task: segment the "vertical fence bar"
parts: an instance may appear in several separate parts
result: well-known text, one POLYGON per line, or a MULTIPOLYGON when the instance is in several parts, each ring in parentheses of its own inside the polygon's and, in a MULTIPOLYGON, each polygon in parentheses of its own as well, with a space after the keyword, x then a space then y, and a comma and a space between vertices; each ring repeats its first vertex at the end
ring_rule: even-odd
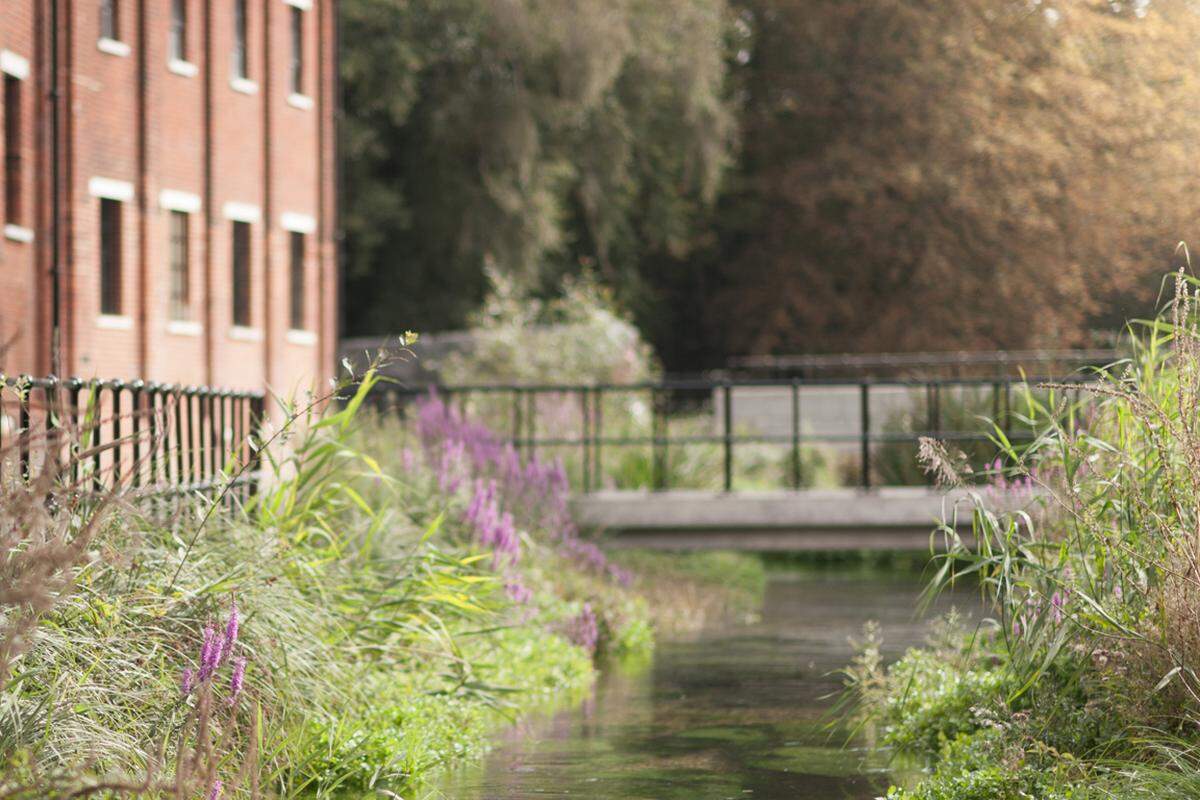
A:
POLYGON ((145 411, 145 382, 138 380, 131 384, 132 412, 131 426, 132 430, 132 450, 133 472, 132 480, 135 487, 143 486, 143 448, 142 441, 145 424, 143 418, 145 411))
POLYGON ((723 402, 723 439, 724 461, 724 492, 731 492, 733 485, 733 442, 732 419, 732 386, 726 381, 722 384, 723 402))
POLYGON ((103 393, 104 385, 101 381, 93 380, 90 384, 89 415, 90 437, 89 441, 93 452, 93 470, 92 481, 94 490, 99 492, 102 488, 102 464, 100 446, 103 411, 103 393))
POLYGON ((522 424, 521 415, 521 394, 520 389, 513 387, 511 390, 512 440, 513 446, 519 453, 522 424))
POLYGON ((215 389, 205 390, 208 396, 209 412, 209 439, 210 443, 209 462, 209 473, 208 480, 212 482, 216 481, 222 465, 222 449, 220 437, 219 422, 223 392, 215 389))
POLYGON ((581 437, 582 451, 581 474, 582 490, 585 494, 590 491, 590 395, 588 387, 584 386, 580 391, 581 423, 581 437))
POLYGON ((22 480, 28 480, 30 476, 30 438, 29 434, 30 422, 30 412, 29 407, 32 389, 30 376, 21 376, 17 390, 18 416, 18 422, 16 431, 18 456, 18 478, 22 480))
POLYGON ((531 389, 526 392, 527 410, 526 418, 527 434, 526 440, 527 444, 527 459, 532 461, 536 456, 536 445, 535 440, 537 433, 537 424, 536 420, 537 404, 537 389, 531 389))
POLYGON ((663 440, 663 389, 654 386, 650 389, 651 411, 652 482, 652 487, 656 492, 666 488, 665 467, 665 444, 663 440))
MULTIPOLYGON (((189 481, 190 465, 188 459, 189 454, 185 445, 184 429, 185 425, 185 403, 188 403, 184 387, 177 386, 174 395, 174 406, 176 435, 174 445, 176 465, 176 480, 179 486, 185 486, 189 481)), ((187 423, 190 430, 190 419, 187 423)))
POLYGON ((871 446, 869 384, 865 381, 860 384, 860 412, 861 434, 861 483, 863 489, 871 489, 871 446))
POLYGON ((77 489, 82 476, 79 456, 81 444, 81 413, 83 390, 81 381, 77 378, 70 378, 67 382, 70 407, 69 412, 71 414, 73 430, 72 440, 69 444, 70 450, 68 454, 71 467, 71 480, 73 489, 77 489))
POLYGON ((159 482, 159 458, 162 434, 160 426, 161 421, 159 408, 160 386, 156 381, 147 385, 147 423, 148 469, 147 484, 155 487, 159 482))
POLYGON ((249 494, 257 493, 259 478, 258 472, 261 464, 261 451, 263 444, 258 432, 264 422, 265 398, 258 394, 250 399, 250 430, 247 435, 254 437, 256 446, 252 451, 250 464, 251 478, 249 488, 249 494))
POLYGON ((803 477, 800 472, 800 381, 793 377, 792 382, 792 488, 798 491, 803 483, 803 477))
POLYGON ((124 440, 126 424, 123 418, 122 405, 122 398, 124 394, 124 384, 119 381, 114 381, 110 390, 112 394, 112 453, 113 487, 116 488, 122 485, 125 477, 124 440))
POLYGON ((595 485, 602 490, 604 485, 603 478, 603 462, 602 457, 603 435, 603 388, 598 386, 594 388, 593 441, 593 456, 595 460, 595 467, 593 471, 595 485))

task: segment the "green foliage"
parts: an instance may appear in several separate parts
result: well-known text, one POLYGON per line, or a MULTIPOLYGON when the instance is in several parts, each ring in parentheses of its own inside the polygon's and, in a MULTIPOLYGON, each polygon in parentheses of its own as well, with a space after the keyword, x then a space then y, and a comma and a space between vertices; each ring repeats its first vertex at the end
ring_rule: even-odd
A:
POLYGON ((483 297, 485 264, 537 286, 584 266, 595 265, 608 285, 632 291, 640 258, 646 253, 685 253, 695 244, 695 219, 712 199, 732 145, 732 113, 724 91, 726 10, 723 0, 684 0, 591 2, 456 0, 351 0, 339 5, 346 46, 340 66, 345 87, 349 322, 361 332, 461 325, 483 297))
POLYGON ((994 706, 1003 700, 1011 680, 1003 671, 973 667, 957 668, 939 654, 920 649, 912 650, 888 670, 889 692, 883 712, 885 742, 895 746, 930 753, 937 753, 942 743, 979 727, 975 709, 994 706))
POLYGON ((590 658, 559 636, 528 627, 500 630, 468 646, 477 680, 493 697, 484 703, 479 696, 422 691, 420 682, 429 680, 430 675, 400 675, 374 670, 362 685, 362 712, 355 715, 340 715, 311 720, 307 734, 320 757, 308 766, 315 783, 328 791, 337 788, 375 789, 408 784, 462 760, 477 757, 487 749, 487 736, 498 722, 499 713, 510 713, 540 703, 555 694, 584 688, 593 676, 590 658))
POLYGON ((1013 752, 1003 732, 998 729, 985 729, 969 734, 962 734, 945 743, 936 769, 930 778, 908 791, 893 787, 886 796, 890 800, 1027 800, 1034 797, 1040 800, 1077 800, 1085 796, 1083 792, 1077 791, 1056 772, 1055 765, 1047 759, 1027 760, 1022 752, 1013 752))
POLYGON ((492 268, 486 271, 491 287, 482 309, 471 317, 476 343, 468 352, 453 354, 433 365, 446 385, 464 385, 497 383, 558 384, 637 383, 653 379, 658 374, 651 352, 635 326, 619 311, 610 293, 589 274, 579 279, 564 279, 561 296, 544 302, 524 291, 516 281, 492 268))

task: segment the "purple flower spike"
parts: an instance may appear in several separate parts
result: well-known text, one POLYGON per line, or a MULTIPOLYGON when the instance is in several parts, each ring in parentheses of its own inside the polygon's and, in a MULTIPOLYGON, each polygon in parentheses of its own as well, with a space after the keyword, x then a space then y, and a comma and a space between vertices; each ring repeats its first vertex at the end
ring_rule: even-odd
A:
POLYGON ((1063 611, 1066 599, 1064 593, 1056 591, 1051 598, 1052 613, 1055 624, 1061 623, 1063 616, 1063 611))
POLYGON ((236 704, 242 690, 247 659, 244 657, 238 657, 234 662, 230 680, 230 695, 229 702, 231 706, 236 704))
POLYGON ((219 779, 215 779, 208 795, 207 800, 219 800, 223 792, 223 782, 219 779))
POLYGON ((533 595, 532 591, 517 579, 506 584, 506 592, 510 600, 516 604, 524 604, 530 601, 533 595))
POLYGON ((221 660, 222 662, 232 654, 233 648, 237 641, 239 632, 239 616, 236 601, 231 601, 230 614, 226 626, 224 639, 222 646, 221 660))
POLYGON ((195 684, 195 673, 193 669, 189 667, 182 670, 181 677, 181 693, 185 696, 190 694, 195 684))
POLYGON ((573 643, 581 647, 590 653, 594 653, 599 639, 598 622, 590 603, 585 603, 579 615, 572 619, 568 625, 567 632, 568 639, 573 643))
POLYGON ((212 626, 208 625, 204 630, 200 656, 200 667, 198 679, 201 682, 208 680, 221 662, 223 646, 223 640, 212 626))

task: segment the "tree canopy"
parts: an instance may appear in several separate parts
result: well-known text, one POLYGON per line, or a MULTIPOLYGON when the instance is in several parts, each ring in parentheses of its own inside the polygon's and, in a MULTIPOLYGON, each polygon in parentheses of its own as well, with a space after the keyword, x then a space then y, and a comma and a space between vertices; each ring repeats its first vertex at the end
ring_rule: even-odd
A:
POLYGON ((1199 199, 1192 189, 1197 142, 1197 16, 1188 3, 1167 1, 1137 6, 1082 0, 1038 3, 1027 0, 960 0, 956 2, 837 0, 800 3, 779 0, 740 0, 739 8, 755 34, 752 57, 737 77, 746 96, 741 124, 746 147, 721 205, 742 210, 722 232, 714 267, 721 277, 707 315, 745 321, 729 330, 731 350, 743 352, 1014 347, 1079 343, 1097 319, 1120 322, 1127 311, 1144 313, 1176 243, 1194 231, 1199 199))
POLYGON ((1053 346, 1084 342, 1090 328, 1146 312, 1178 242, 1191 237, 1200 203, 1192 189, 1200 120, 1200 17, 1189 0, 1120 3, 1095 0, 554 0, 345 0, 343 7, 347 122, 348 327, 355 332, 460 326, 482 299, 488 266, 551 294, 564 274, 593 270, 633 313, 670 370, 711 366, 730 353, 1053 346))
POLYGON ((734 121, 724 100, 723 3, 714 0, 349 0, 343 4, 348 254, 347 327, 360 332, 387 330, 399 324, 436 330, 462 324, 483 296, 485 265, 536 283, 591 267, 612 284, 638 281, 641 258, 646 251, 689 252, 697 214, 714 198, 730 149, 734 121))

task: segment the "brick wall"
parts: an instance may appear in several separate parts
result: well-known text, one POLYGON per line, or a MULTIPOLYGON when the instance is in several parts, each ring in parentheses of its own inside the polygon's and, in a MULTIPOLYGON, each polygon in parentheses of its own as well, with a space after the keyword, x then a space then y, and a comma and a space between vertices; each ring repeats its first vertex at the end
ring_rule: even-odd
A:
MULTIPOLYGON (((102 37, 97 3, 59 3, 61 125, 60 301, 62 373, 83 376, 118 377, 291 392, 322 380, 332 371, 337 281, 333 190, 333 0, 246 0, 247 66, 245 79, 234 74, 235 0, 187 0, 183 59, 171 57, 172 0, 119 0, 119 29, 111 41, 102 37), (103 196, 121 202, 120 306, 117 314, 100 314, 100 207, 103 196), (233 218, 250 221, 249 325, 233 325, 233 218), (171 212, 187 214, 188 301, 180 314, 171 312, 171 212), (304 319, 301 329, 291 329, 291 230, 305 234, 304 319), (293 13, 301 20, 304 69, 300 93, 293 92, 291 72, 293 13)), ((48 1, 8 0, 0 28, 0 46, 10 65, 30 64, 22 98, 26 227, 0 240, 0 335, 20 337, 0 357, 0 371, 47 373, 51 354, 51 157, 47 92, 50 74, 48 1)))

